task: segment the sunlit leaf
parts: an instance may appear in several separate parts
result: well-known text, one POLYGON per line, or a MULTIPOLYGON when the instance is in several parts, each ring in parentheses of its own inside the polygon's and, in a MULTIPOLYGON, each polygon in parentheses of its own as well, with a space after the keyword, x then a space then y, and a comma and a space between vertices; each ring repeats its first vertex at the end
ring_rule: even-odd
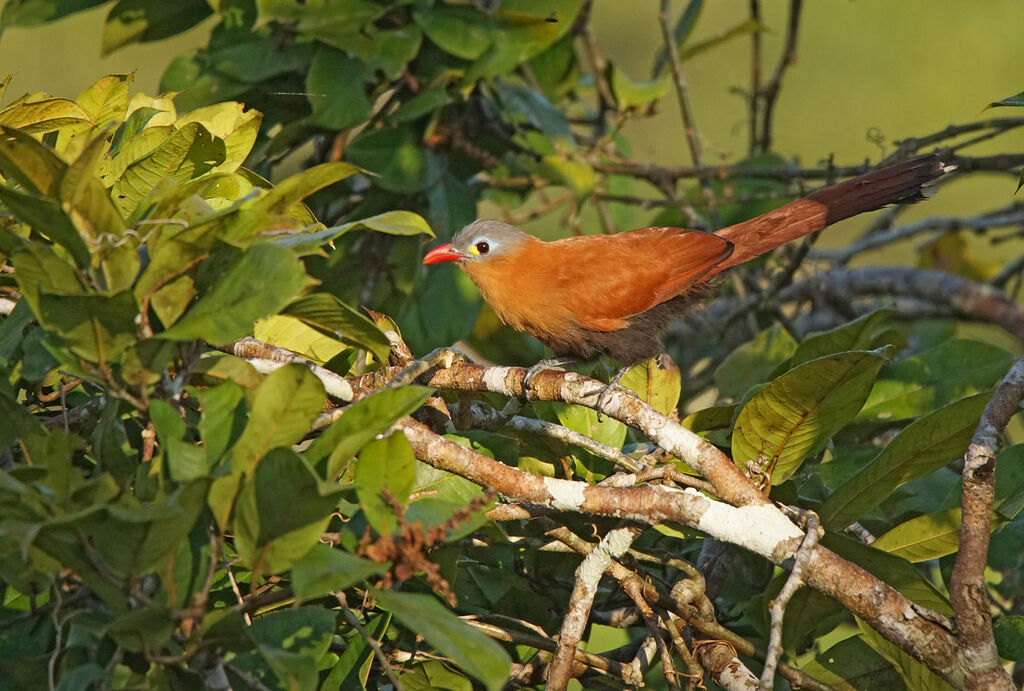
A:
POLYGON ((789 371, 760 390, 748 401, 738 415, 732 439, 733 460, 742 467, 749 461, 763 458, 774 464, 772 484, 782 484, 807 457, 821 449, 830 437, 854 417, 863 405, 877 373, 885 361, 881 351, 854 351, 811 360, 789 371))

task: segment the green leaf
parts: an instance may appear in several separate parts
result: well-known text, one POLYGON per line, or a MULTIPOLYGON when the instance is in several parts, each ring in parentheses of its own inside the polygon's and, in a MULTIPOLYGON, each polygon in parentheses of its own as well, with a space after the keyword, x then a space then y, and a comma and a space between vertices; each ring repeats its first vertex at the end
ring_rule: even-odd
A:
POLYGON ((910 691, 950 691, 954 689, 940 677, 901 649, 884 638, 861 620, 857 619, 862 639, 877 652, 893 664, 910 691))
POLYGON ((1024 662, 1024 615, 1003 615, 995 618, 993 622, 993 630, 1000 657, 1017 662, 1024 662))
POLYGON ((246 110, 245 104, 234 102, 223 102, 193 110, 177 119, 175 126, 180 128, 191 122, 198 122, 208 129, 215 137, 223 140, 225 148, 224 161, 210 172, 228 173, 238 171, 251 151, 259 134, 263 114, 254 109, 246 110))
POLYGON ((1001 348, 982 342, 964 339, 951 339, 915 356, 887 365, 881 372, 858 417, 858 421, 878 421, 888 423, 915 417, 934 410, 953 401, 990 389, 1000 381, 1015 359, 1012 354, 1001 348))
MULTIPOLYGON (((913 563, 921 562, 939 558, 957 551, 960 537, 962 508, 955 508, 914 517, 894 527, 879 537, 871 546, 904 558, 913 563)), ((993 515, 991 531, 1004 524, 1006 520, 993 515)))
POLYGON ((451 659, 456 665, 482 682, 489 691, 496 691, 504 686, 509 674, 510 660, 506 652, 495 642, 484 634, 472 628, 453 614, 432 596, 427 595, 375 590, 375 594, 380 605, 392 613, 395 618, 410 630, 422 636, 432 646, 451 659))
POLYGON ((593 169, 587 164, 572 160, 560 155, 552 154, 544 156, 536 167, 535 172, 555 184, 564 186, 570 189, 578 200, 583 199, 593 190, 597 183, 597 177, 593 169))
MULTIPOLYGON (((354 690, 366 688, 367 681, 374 652, 373 648, 361 633, 357 632, 349 640, 347 646, 321 688, 326 689, 337 689, 354 690)), ((383 640, 388 630, 392 617, 390 612, 367 618, 364 627, 366 634, 375 641, 383 640)))
POLYGON ((372 111, 372 105, 366 95, 366 84, 371 76, 364 62, 337 49, 321 45, 316 52, 309 67, 306 79, 307 96, 312 107, 311 123, 333 130, 346 130, 368 119, 372 111))
POLYGON ((27 27, 40 25, 95 6, 108 0, 12 0, 6 3, 0 16, 0 28, 13 25, 27 27))
MULTIPOLYGON (((678 50, 682 51, 684 45, 691 33, 701 13, 704 4, 704 0, 690 0, 680 16, 673 31, 673 38, 678 50)), ((668 65, 668 53, 663 45, 658 51, 655 58, 652 74, 658 76, 668 65)))
POLYGON ((205 460, 209 467, 214 467, 239 438, 244 429, 246 422, 245 416, 246 410, 243 404, 243 389, 233 381, 227 381, 215 386, 198 390, 195 394, 200 403, 202 416, 197 425, 205 452, 205 460))
POLYGON ((681 394, 681 374, 678 367, 666 353, 633 366, 625 373, 620 381, 620 385, 636 393, 639 398, 664 415, 671 415, 675 410, 681 394))
POLYGON ((853 351, 812 360, 796 367, 764 387, 749 400, 738 415, 732 438, 732 452, 734 460, 742 468, 747 461, 762 458, 773 459, 772 484, 777 486, 789 478, 806 458, 823 448, 828 439, 852 419, 860 409, 884 360, 882 351, 853 351))
POLYGON ((293 302, 282 310, 282 314, 297 318, 308 325, 345 343, 368 349, 380 363, 387 363, 390 350, 390 344, 387 338, 373 322, 329 293, 315 293, 303 297, 293 302))
POLYGON ((635 109, 642 109, 660 100, 671 87, 670 75, 666 72, 659 78, 649 81, 635 82, 618 66, 613 63, 609 65, 610 82, 615 99, 620 109, 624 110, 635 109))
POLYGON ((410 211, 399 210, 387 212, 342 225, 339 229, 339 235, 353 230, 369 230, 399 236, 413 236, 422 234, 435 238, 435 234, 425 219, 418 214, 410 211))
POLYGON ((0 200, 14 216, 31 227, 42 235, 51 239, 67 249, 78 267, 83 268, 90 266, 91 259, 88 246, 71 219, 55 201, 44 197, 16 191, 0 185, 0 200))
POLYGON ((490 45, 492 40, 492 29, 486 16, 468 7, 437 6, 414 11, 413 16, 415 22, 432 42, 447 53, 466 60, 474 60, 480 57, 490 45))
POLYGON ((760 23, 753 19, 747 19, 714 36, 685 47, 680 50, 680 60, 685 61, 707 51, 715 48, 735 38, 767 31, 765 25, 760 23))
POLYGON ((125 498, 120 503, 108 505, 104 510, 90 513, 87 517, 70 516, 51 522, 52 526, 66 527, 73 535, 87 534, 97 553, 114 573, 124 577, 137 577, 151 571, 177 550, 179 542, 185 540, 204 508, 207 488, 205 480, 182 485, 162 501, 143 505, 133 499, 125 498))
POLYGON ((56 182, 67 167, 66 163, 57 156, 53 150, 25 132, 7 127, 0 129, 0 171, 5 177, 22 185, 27 193, 45 196, 53 194, 56 182))
POLYGON ((112 296, 94 295, 75 295, 40 292, 38 300, 38 318, 44 326, 60 335, 63 342, 76 354, 93 362, 108 363, 136 342, 137 337, 135 320, 139 312, 138 306, 131 292, 125 291, 112 296))
POLYGON ((1021 92, 1014 95, 992 102, 987 106, 988 108, 995 107, 1003 107, 1007 106, 1014 107, 1019 107, 1024 106, 1024 92, 1021 92))
POLYGON ((965 452, 981 414, 990 397, 987 393, 973 396, 949 405, 910 424, 903 430, 867 465, 826 499, 819 511, 823 525, 838 528, 845 527, 878 505, 900 485, 927 474, 945 465, 965 452))
POLYGON ((232 451, 231 474, 215 481, 210 496, 210 504, 220 524, 224 526, 231 511, 237 489, 243 475, 251 475, 260 459, 272 449, 297 443, 308 432, 313 421, 322 409, 325 399, 322 384, 305 366, 290 363, 269 374, 257 390, 253 399, 248 423, 232 451))
POLYGON ((522 83, 505 79, 495 79, 494 86, 502 104, 508 113, 522 118, 550 139, 557 140, 570 148, 576 148, 576 142, 565 113, 549 101, 541 94, 522 83))
POLYGON ((161 649, 170 638, 175 628, 175 624, 167 607, 159 605, 150 605, 122 615, 111 622, 107 632, 118 645, 129 651, 137 653, 161 649))
POLYGON ((775 323, 773 326, 759 333, 753 340, 738 347, 723 360, 715 372, 715 382, 722 397, 738 400, 754 385, 765 382, 776 368, 791 357, 797 348, 797 343, 785 328, 775 323))
POLYGON ((335 612, 319 607, 302 607, 291 609, 283 609, 255 618, 248 634, 258 645, 258 653, 275 673, 282 687, 291 691, 301 691, 318 688, 318 664, 329 648, 337 625, 335 612))
POLYGON ((225 161, 226 152, 223 140, 215 139, 207 128, 196 122, 191 122, 178 129, 149 154, 129 165, 114 184, 111 191, 115 200, 124 216, 130 216, 144 197, 166 176, 180 184, 198 177, 214 169, 225 161))
POLYGON ((244 562, 250 566, 255 574, 278 573, 288 569, 317 544, 338 504, 339 487, 320 481, 301 456, 289 448, 271 449, 258 463, 246 479, 239 496, 233 522, 235 545, 244 562))
POLYGON ((105 56, 116 49, 132 43, 159 40, 185 31, 201 21, 212 13, 211 6, 204 0, 177 0, 173 2, 152 2, 148 0, 119 0, 108 14, 103 35, 102 52, 105 56))
POLYGON ((363 447, 356 462, 354 477, 356 483, 359 502, 365 512, 368 523, 381 535, 389 535, 395 531, 398 525, 392 507, 391 500, 401 505, 406 504, 414 485, 416 470, 416 457, 408 441, 402 433, 394 433, 383 439, 374 441, 363 447), (392 499, 386 501, 382 494, 385 490, 392 499))
POLYGON ((438 156, 423 146, 413 128, 407 125, 396 127, 366 129, 354 138, 345 151, 346 158, 356 165, 378 175, 372 182, 386 190, 401 193, 410 193, 424 190, 435 184, 444 172, 444 164, 438 156))
POLYGON ((801 670, 832 688, 849 690, 890 689, 902 688, 903 683, 898 673, 889 662, 878 654, 857 635, 837 643, 811 661, 801 666, 801 670))
POLYGON ((812 333, 800 344, 787 364, 788 369, 813 359, 842 352, 856 350, 867 350, 882 345, 875 342, 875 335, 894 314, 894 309, 879 309, 830 331, 812 333))
POLYGON ((307 458, 315 467, 328 458, 326 478, 334 481, 344 471, 346 463, 367 444, 380 434, 386 431, 399 420, 417 410, 435 390, 419 386, 406 386, 398 388, 381 390, 349 406, 341 417, 333 423, 313 444, 305 453, 307 458))
POLYGON ((1008 520, 1013 520, 1024 507, 1024 444, 1014 444, 1003 449, 999 454, 996 464, 995 480, 996 486, 995 491, 996 511, 999 516, 1008 520))
POLYGON ((36 135, 54 131, 78 123, 92 123, 92 118, 77 102, 61 98, 52 98, 42 100, 17 102, 0 111, 0 125, 9 128, 18 128, 27 134, 36 135))
POLYGON ((335 591, 345 590, 372 576, 385 572, 388 567, 388 563, 375 563, 355 556, 340 549, 336 549, 326 544, 318 543, 292 566, 291 582, 296 598, 303 600, 311 599, 335 591))
MULTIPOLYGON (((322 189, 363 171, 353 165, 342 162, 332 162, 317 165, 286 178, 263 195, 253 209, 273 215, 284 215, 305 198, 322 189)), ((241 237, 248 237, 253 233, 265 230, 259 227, 245 227, 249 232, 241 237)))
POLYGON ((303 265, 295 255, 287 249, 273 244, 259 244, 247 249, 227 267, 212 289, 195 304, 169 329, 159 334, 160 338, 179 341, 202 339, 214 344, 228 343, 251 332, 255 320, 278 312, 291 302, 306 286, 308 280, 303 265))

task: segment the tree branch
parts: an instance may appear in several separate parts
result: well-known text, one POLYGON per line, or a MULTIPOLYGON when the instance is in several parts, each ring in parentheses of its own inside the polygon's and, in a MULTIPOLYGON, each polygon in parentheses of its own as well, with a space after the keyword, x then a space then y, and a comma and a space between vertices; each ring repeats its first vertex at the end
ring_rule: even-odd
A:
POLYGON ((950 584, 950 593, 958 630, 957 640, 961 665, 967 671, 966 684, 968 688, 1008 690, 1014 688, 1012 681, 1001 665, 993 634, 990 610, 991 606, 985 581, 985 573, 995 491, 995 474, 996 458, 1002 442, 1003 431, 1024 397, 1024 358, 1020 358, 1010 370, 986 407, 983 413, 965 457, 962 488, 962 519, 959 546, 950 584))

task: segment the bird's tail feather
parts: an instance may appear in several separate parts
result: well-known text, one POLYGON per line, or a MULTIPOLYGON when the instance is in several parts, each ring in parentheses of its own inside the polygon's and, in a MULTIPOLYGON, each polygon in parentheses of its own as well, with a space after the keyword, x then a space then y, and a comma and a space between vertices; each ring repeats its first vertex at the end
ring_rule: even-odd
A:
POLYGON ((715 273, 749 260, 786 243, 822 229, 827 226, 858 214, 878 209, 891 204, 913 202, 930 196, 933 182, 954 167, 944 165, 935 153, 918 157, 827 187, 756 218, 719 230, 717 234, 733 243, 736 249, 726 261, 714 268, 715 273))

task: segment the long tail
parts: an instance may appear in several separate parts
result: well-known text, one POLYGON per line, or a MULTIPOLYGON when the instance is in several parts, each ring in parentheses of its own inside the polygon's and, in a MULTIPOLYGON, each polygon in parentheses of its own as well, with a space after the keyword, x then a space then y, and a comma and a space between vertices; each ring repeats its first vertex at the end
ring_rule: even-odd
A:
POLYGON ((733 254, 721 264, 714 267, 713 274, 749 260, 793 240, 822 229, 838 221, 891 204, 915 201, 929 196, 929 185, 952 168, 943 165, 936 154, 929 154, 877 170, 823 189, 753 219, 719 230, 716 234, 732 242, 735 247, 733 254))

